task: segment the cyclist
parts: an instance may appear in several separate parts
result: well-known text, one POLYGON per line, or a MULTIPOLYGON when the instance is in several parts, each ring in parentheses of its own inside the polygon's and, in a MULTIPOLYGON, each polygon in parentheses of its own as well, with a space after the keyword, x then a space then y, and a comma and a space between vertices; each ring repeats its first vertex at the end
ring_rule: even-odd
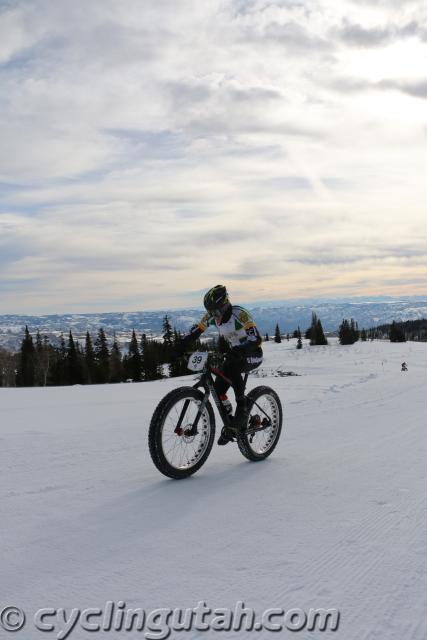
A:
MULTIPOLYGON (((242 429, 246 426, 248 418, 248 409, 244 393, 244 384, 242 374, 254 369, 261 364, 263 357, 261 345, 262 339, 254 322, 247 310, 240 306, 232 305, 229 299, 226 287, 222 285, 216 285, 207 292, 204 297, 204 305, 206 312, 201 321, 193 326, 188 334, 182 339, 180 350, 184 351, 190 343, 198 338, 209 326, 214 325, 229 344, 231 348, 219 369, 228 381, 218 374, 215 380, 215 390, 226 409, 231 412, 231 404, 226 394, 231 382, 235 395, 237 406, 235 415, 232 423, 235 428, 242 429)), ((224 445, 233 440, 234 433, 224 427, 217 442, 220 445, 224 445)))

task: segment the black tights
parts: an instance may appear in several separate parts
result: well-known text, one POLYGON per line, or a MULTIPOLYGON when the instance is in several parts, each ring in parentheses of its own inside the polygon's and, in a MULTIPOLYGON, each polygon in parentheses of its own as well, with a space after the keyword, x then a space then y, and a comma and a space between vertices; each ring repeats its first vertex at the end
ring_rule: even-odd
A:
POLYGON ((230 382, 236 397, 236 401, 243 399, 245 386, 242 374, 252 370, 260 364, 253 364, 246 361, 246 359, 238 359, 228 356, 227 356, 220 368, 221 372, 231 381, 227 382, 222 376, 217 375, 214 385, 216 391, 219 396, 225 395, 230 386, 230 382))

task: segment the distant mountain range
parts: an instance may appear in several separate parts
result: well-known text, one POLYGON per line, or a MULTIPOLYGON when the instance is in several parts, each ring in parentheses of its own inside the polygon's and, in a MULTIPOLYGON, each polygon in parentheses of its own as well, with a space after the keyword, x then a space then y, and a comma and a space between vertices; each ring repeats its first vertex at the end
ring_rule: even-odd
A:
MULTIPOLYGON (((411 297, 399 298, 379 297, 377 298, 366 298, 264 302, 258 305, 251 303, 243 304, 252 314, 261 332, 273 334, 277 323, 282 333, 291 333, 299 326, 303 331, 310 325, 312 311, 316 312, 322 323, 324 330, 328 332, 336 331, 343 318, 354 318, 358 323, 360 328, 368 328, 394 321, 414 320, 427 317, 427 297, 411 297)), ((77 314, 64 314, 37 316, 13 315, 0 315, 0 346, 12 349, 18 349, 26 324, 34 334, 38 329, 42 335, 46 335, 53 341, 63 333, 65 337, 71 328, 74 338, 83 341, 87 330, 94 335, 102 326, 110 338, 115 333, 119 341, 123 344, 127 343, 134 328, 138 334, 145 333, 149 336, 159 336, 162 332, 162 324, 165 314, 169 316, 171 323, 177 330, 184 332, 202 316, 202 308, 166 310, 77 314)))

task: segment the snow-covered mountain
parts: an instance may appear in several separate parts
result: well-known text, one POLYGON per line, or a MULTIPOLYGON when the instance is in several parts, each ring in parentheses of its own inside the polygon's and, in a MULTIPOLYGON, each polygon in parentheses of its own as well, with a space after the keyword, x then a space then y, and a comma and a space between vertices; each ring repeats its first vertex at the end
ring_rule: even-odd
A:
MULTIPOLYGON (((94 636, 87 624, 102 624, 113 602, 117 614, 126 609, 146 611, 145 627, 131 631, 101 631, 107 638, 219 638, 215 630, 166 633, 172 618, 148 616, 154 609, 194 608, 203 600, 209 609, 228 608, 234 611, 239 601, 254 610, 260 624, 264 611, 275 609, 274 624, 284 624, 283 612, 297 611, 296 622, 311 609, 336 609, 341 613, 337 631, 296 633, 284 629, 279 637, 345 640, 425 640, 427 631, 426 605, 427 573, 426 537, 427 435, 426 425, 427 343, 366 342, 343 348, 332 339, 330 347, 305 347, 297 352, 293 340, 281 344, 267 343, 260 378, 249 376, 249 387, 269 383, 278 393, 284 407, 284 429, 277 447, 268 461, 252 463, 245 460, 234 444, 214 448, 204 467, 189 480, 175 481, 164 478, 151 463, 147 443, 148 424, 157 402, 175 386, 192 383, 193 376, 144 383, 54 388, 0 388, 0 485, 3 597, 0 606, 2 624, 22 621, 13 605, 27 614, 24 629, 7 634, 18 640, 36 640, 45 636, 81 640, 94 636), (287 370, 300 375, 282 378, 278 372, 287 370), (409 371, 400 372, 402 361, 407 361, 409 371), (46 616, 34 617, 44 607, 46 616), (35 626, 45 623, 44 633, 35 626)), ((231 639, 255 637, 264 640, 279 636, 265 628, 247 633, 244 626, 225 635, 231 639)), ((203 619, 207 625, 215 618, 212 612, 203 619)))
MULTIPOLYGON (((367 328, 396 320, 409 320, 427 317, 427 297, 413 297, 411 298, 381 298, 292 301, 275 302, 245 305, 252 313, 262 333, 273 333, 277 323, 283 333, 291 332, 299 326, 304 331, 310 324, 312 311, 316 311, 326 331, 336 331, 343 318, 353 318, 359 323, 359 327, 367 328)), ((41 333, 53 337, 65 334, 71 329, 75 338, 83 340, 86 331, 94 333, 102 326, 110 338, 115 332, 120 342, 127 342, 133 329, 140 333, 157 336, 161 334, 163 318, 167 313, 173 325, 180 331, 185 331, 200 318, 203 311, 201 307, 197 308, 167 310, 79 314, 65 314, 38 316, 0 315, 0 345, 15 349, 20 343, 25 325, 34 333, 38 328, 41 333)))

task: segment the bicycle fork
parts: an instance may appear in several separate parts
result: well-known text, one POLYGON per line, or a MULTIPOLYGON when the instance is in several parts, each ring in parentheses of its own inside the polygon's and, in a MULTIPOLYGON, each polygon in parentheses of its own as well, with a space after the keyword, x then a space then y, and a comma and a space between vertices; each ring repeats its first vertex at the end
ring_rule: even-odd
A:
POLYGON ((189 398, 185 400, 176 426, 174 432, 179 436, 184 435, 188 437, 196 436, 198 433, 197 429, 199 421, 204 410, 206 406, 209 397, 209 393, 210 392, 206 391, 198 409, 195 419, 192 425, 191 429, 183 429, 182 424, 190 402, 189 398))

